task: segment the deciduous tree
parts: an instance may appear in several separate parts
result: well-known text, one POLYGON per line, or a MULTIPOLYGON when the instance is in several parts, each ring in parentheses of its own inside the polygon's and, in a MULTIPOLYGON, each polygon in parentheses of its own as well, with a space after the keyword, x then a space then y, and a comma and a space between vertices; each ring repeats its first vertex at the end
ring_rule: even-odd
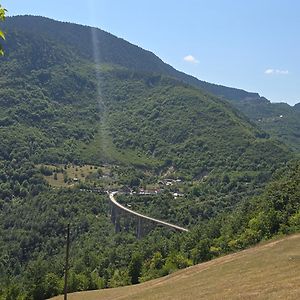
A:
MULTIPOLYGON (((0 21, 4 21, 5 17, 6 9, 4 9, 0 4, 0 21)), ((5 40, 5 35, 3 31, 1 29, 0 31, 0 39, 5 40)), ((3 47, 1 43, 0 46, 0 56, 4 54, 3 47)))

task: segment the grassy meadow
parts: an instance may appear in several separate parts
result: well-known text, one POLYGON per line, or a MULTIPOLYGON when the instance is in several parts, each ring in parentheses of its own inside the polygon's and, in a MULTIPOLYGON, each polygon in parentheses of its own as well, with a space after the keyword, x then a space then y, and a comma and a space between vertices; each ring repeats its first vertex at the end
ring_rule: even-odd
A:
MULTIPOLYGON (((136 300, 140 299, 147 300, 171 300, 214 299, 299 299, 300 295, 300 288, 299 284, 300 276, 300 236, 299 234, 268 242, 257 246, 234 254, 229 255, 176 272, 168 276, 137 285, 111 289, 70 294, 67 299, 74 300, 136 300)), ((56 300, 63 299, 62 295, 51 299, 56 300)))

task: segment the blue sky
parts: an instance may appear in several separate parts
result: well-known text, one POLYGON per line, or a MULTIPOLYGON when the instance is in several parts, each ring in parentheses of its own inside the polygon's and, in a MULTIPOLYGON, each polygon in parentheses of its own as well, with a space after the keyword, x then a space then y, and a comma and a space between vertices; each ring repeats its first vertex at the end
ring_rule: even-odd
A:
POLYGON ((29 14, 46 16, 57 20, 68 21, 98 27, 153 52, 166 62, 178 69, 206 81, 244 89, 250 91, 258 92, 274 102, 287 102, 292 105, 300 101, 300 0, 212 0, 208 1, 196 0, 89 0, 82 1, 74 0, 29 0, 23 1, 1 0, 2 5, 8 9, 8 15, 29 14))

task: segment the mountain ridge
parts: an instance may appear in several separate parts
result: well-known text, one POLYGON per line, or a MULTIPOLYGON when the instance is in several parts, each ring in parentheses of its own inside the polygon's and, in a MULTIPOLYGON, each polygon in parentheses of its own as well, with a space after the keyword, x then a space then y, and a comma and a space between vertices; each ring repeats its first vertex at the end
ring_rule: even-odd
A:
MULTIPOLYGON (((6 22, 2 25, 4 29, 11 29, 11 22, 19 30, 26 32, 33 32, 37 33, 47 28, 50 25, 58 27, 62 24, 67 25, 70 30, 67 34, 59 30, 46 33, 53 39, 57 39, 66 42, 65 37, 70 35, 70 31, 72 37, 69 43, 74 49, 77 48, 83 57, 94 60, 95 59, 93 51, 90 48, 78 47, 81 42, 73 38, 76 36, 76 29, 80 29, 80 31, 84 31, 90 36, 83 45, 85 46, 93 44, 91 41, 93 39, 91 31, 94 31, 100 40, 111 38, 114 42, 114 46, 117 42, 121 42, 124 48, 135 49, 139 54, 144 53, 153 64, 154 61, 154 67, 149 69, 149 66, 139 67, 138 71, 146 72, 161 73, 175 78, 191 85, 228 100, 243 101, 241 100, 247 101, 251 100, 255 101, 259 100, 263 102, 267 101, 273 104, 274 103, 262 96, 261 96, 256 92, 250 92, 240 88, 230 87, 220 84, 210 83, 176 69, 162 60, 150 50, 145 49, 126 40, 124 38, 118 37, 102 29, 86 25, 76 23, 57 20, 41 16, 29 15, 20 15, 16 16, 11 16, 7 17, 6 22), (33 20, 33 24, 29 22, 33 20)), ((134 69, 134 65, 124 65, 122 60, 119 65, 124 66, 130 69, 134 69)), ((111 58, 108 57, 104 58, 104 62, 111 62, 111 58)), ((296 103, 294 106, 288 105, 296 108, 300 103, 296 103)), ((139 60, 138 66, 142 65, 139 60)), ((135 56, 139 58, 140 54, 135 56)), ((141 57, 144 59, 145 55, 141 57)))
MULTIPOLYGON (((93 39, 97 38, 97 43, 102 43, 101 47, 105 46, 104 40, 109 40, 110 44, 107 49, 100 50, 105 53, 100 55, 101 62, 111 63, 113 58, 114 63, 124 66, 130 69, 135 69, 137 65, 139 71, 158 73, 174 77, 186 83, 205 90, 218 96, 227 99, 241 100, 244 99, 258 99, 262 98, 258 93, 248 92, 244 90, 210 83, 198 79, 175 69, 171 66, 165 63, 152 52, 130 43, 125 40, 100 29, 84 25, 75 24, 67 22, 56 21, 48 18, 36 16, 17 16, 13 17, 8 17, 3 27, 7 30, 12 28, 11 25, 21 31, 36 32, 45 31, 50 38, 70 43, 68 44, 77 49, 83 57, 94 60, 94 55, 93 50, 88 46, 93 44, 93 39), (130 51, 134 53, 133 57, 128 55, 123 59, 114 55, 113 57, 109 54, 116 45, 123 49, 123 54, 130 51), (57 28, 53 31, 46 30, 50 25, 57 28), (68 30, 61 30, 62 23, 68 30), (79 36, 85 40, 85 42, 80 41, 79 36), (145 66, 145 61, 148 62, 145 66), (130 61, 126 63, 123 61, 130 61)), ((99 45, 95 45, 97 49, 100 49, 99 45)))
MULTIPOLYGON (((12 17, 6 24, 8 30, 7 45, 7 55, 2 59, 1 71, 4 76, 2 82, 1 103, 12 118, 0 120, 3 124, 14 122, 37 127, 50 138, 52 136, 55 147, 59 147, 58 137, 62 137, 60 143, 75 137, 73 144, 76 149, 87 147, 79 143, 91 142, 97 134, 98 122, 105 122, 109 129, 105 141, 110 139, 120 152, 124 149, 142 153, 151 159, 158 158, 171 162, 179 169, 186 169, 194 176, 217 166, 229 165, 234 166, 238 160, 245 159, 247 165, 251 165, 249 158, 255 156, 255 152, 260 153, 271 167, 271 156, 267 156, 260 152, 265 147, 274 154, 278 149, 287 155, 286 148, 269 139, 268 135, 226 101, 204 90, 192 86, 167 74, 158 74, 144 71, 149 67, 149 60, 140 67, 138 62, 130 60, 141 49, 122 40, 122 47, 117 47, 120 40, 99 30, 98 45, 101 49, 100 68, 97 72, 94 63, 90 56, 93 49, 89 45, 91 35, 87 36, 87 27, 54 21, 38 17, 12 17), (65 129, 53 136, 49 130, 51 126, 65 129), (73 124, 62 115, 59 110, 73 116, 74 120, 73 124), (44 110, 40 110, 40 105, 34 105, 35 100, 39 103, 43 99, 44 110), (137 64, 136 70, 125 67, 133 63, 137 64), (73 46, 79 44, 85 45, 84 49, 73 46), (27 94, 23 99, 18 93, 27 94), (111 116, 105 121, 104 114, 111 116), (125 53, 133 48, 134 53, 125 53), (65 36, 71 29, 73 34, 65 36), (14 96, 9 89, 14 89, 14 96), (31 108, 26 104, 31 101, 31 108), (100 88, 102 95, 97 94, 100 88), (90 51, 86 56, 86 48, 90 51), (107 48, 111 53, 107 56, 107 48), (218 140, 217 145, 212 139, 218 140), (86 113, 85 118, 81 110, 86 113), (272 146, 276 151, 271 150, 272 146)), ((36 155, 44 157, 44 162, 52 163, 56 160, 61 162, 66 159, 53 154, 46 159, 46 152, 36 155)), ((165 65, 158 59, 161 66, 165 65)), ((94 159, 100 158, 96 155, 94 159)))

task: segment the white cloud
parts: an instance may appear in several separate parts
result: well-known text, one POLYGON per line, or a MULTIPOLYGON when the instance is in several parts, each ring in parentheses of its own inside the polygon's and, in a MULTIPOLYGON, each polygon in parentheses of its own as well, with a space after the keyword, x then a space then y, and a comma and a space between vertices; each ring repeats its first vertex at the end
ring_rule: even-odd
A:
POLYGON ((191 55, 188 55, 183 58, 184 60, 184 61, 195 64, 198 64, 199 62, 195 57, 191 55))
POLYGON ((289 73, 289 71, 287 70, 271 69, 266 69, 264 73, 268 75, 288 75, 289 73))

